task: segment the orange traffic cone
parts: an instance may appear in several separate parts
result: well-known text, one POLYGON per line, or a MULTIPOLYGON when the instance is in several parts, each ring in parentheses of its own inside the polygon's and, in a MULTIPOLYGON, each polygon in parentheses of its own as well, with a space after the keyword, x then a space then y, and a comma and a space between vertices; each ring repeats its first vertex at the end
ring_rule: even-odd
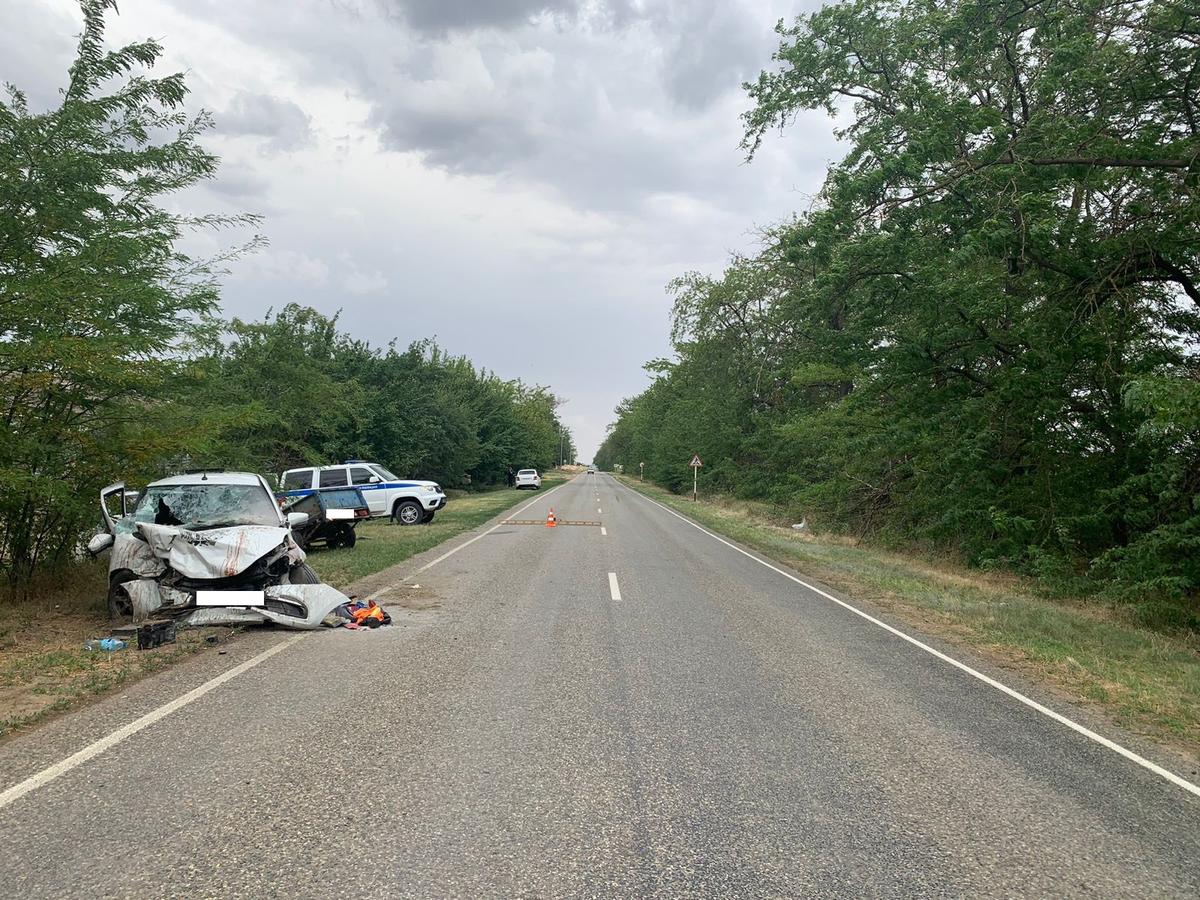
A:
POLYGON ((552 528, 557 526, 557 522, 555 514, 553 508, 551 508, 548 514, 546 523, 546 527, 552 528))

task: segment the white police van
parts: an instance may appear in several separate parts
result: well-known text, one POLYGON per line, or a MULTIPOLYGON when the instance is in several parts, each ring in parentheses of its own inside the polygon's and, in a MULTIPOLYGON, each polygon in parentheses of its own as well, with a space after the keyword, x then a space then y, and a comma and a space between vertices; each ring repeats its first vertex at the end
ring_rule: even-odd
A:
POLYGON ((281 495, 288 497, 304 496, 324 488, 352 486, 359 488, 367 502, 372 517, 390 516, 396 522, 403 525, 413 525, 432 520, 436 511, 444 507, 448 499, 439 485, 430 481, 402 479, 380 465, 362 460, 347 460, 344 464, 318 467, 305 467, 285 471, 280 481, 281 495))

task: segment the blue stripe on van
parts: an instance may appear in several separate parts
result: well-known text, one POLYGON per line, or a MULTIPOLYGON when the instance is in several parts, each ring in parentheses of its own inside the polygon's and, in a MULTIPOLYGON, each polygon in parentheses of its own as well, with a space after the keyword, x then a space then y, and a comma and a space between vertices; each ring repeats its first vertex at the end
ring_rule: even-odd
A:
MULTIPOLYGON (((324 489, 355 487, 364 492, 368 491, 407 488, 420 488, 418 483, 392 482, 373 485, 348 485, 328 486, 324 489)), ((277 492, 277 496, 299 497, 317 493, 319 489, 301 489, 281 492, 277 492)))

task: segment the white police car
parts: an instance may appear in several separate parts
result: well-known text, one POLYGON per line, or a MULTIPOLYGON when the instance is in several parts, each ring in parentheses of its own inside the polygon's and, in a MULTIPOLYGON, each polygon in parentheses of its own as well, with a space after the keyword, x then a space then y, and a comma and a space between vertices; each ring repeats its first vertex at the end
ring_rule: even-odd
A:
POLYGON ((381 465, 361 460, 348 460, 343 464, 318 467, 305 467, 285 471, 280 481, 281 495, 288 497, 304 496, 323 488, 354 486, 359 488, 367 502, 372 517, 390 516, 396 522, 403 525, 413 525, 432 520, 436 511, 444 507, 448 500, 439 485, 434 482, 399 478, 381 465))

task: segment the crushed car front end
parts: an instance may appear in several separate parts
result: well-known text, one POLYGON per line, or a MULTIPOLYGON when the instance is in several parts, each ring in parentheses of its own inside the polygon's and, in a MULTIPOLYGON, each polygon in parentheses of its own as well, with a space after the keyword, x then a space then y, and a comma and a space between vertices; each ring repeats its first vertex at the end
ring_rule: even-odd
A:
POLYGON ((184 624, 197 625, 270 623, 290 628, 309 629, 318 627, 331 611, 349 600, 344 594, 321 582, 305 563, 305 554, 258 476, 241 476, 242 480, 227 485, 214 476, 211 482, 199 485, 173 478, 165 491, 162 481, 150 486, 133 514, 114 520, 107 516, 113 540, 96 543, 111 546, 109 608, 114 617, 141 621, 153 615, 174 617, 184 624), (198 491, 216 492, 246 485, 267 492, 267 506, 255 496, 248 524, 219 523, 207 528, 179 524, 168 498, 182 510, 181 488, 189 489, 193 508, 198 491), (144 505, 157 503, 152 520, 144 505))

